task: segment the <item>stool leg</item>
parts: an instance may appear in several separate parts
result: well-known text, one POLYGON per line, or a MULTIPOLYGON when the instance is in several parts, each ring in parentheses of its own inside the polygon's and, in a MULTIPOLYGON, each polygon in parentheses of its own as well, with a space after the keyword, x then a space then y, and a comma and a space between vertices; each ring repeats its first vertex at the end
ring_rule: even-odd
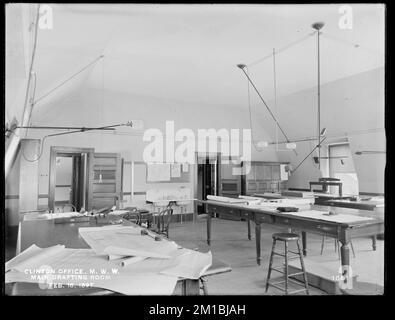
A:
POLYGON ((271 270, 273 261, 273 258, 274 254, 273 253, 275 249, 276 241, 277 240, 273 239, 272 249, 271 252, 269 266, 267 278, 266 284, 266 288, 265 292, 267 292, 269 287, 269 282, 271 274, 271 270))
POLYGON ((300 248, 299 241, 297 241, 297 246, 300 259, 300 261, 303 273, 304 282, 306 290, 307 295, 309 295, 309 291, 308 286, 307 276, 303 259, 302 253, 300 248))
POLYGON ((341 260, 341 255, 340 244, 338 240, 336 239, 337 244, 338 248, 337 253, 338 251, 338 259, 341 260))
POLYGON ((321 249, 321 256, 323 253, 324 246, 325 240, 325 236, 324 234, 322 238, 321 249))
POLYGON ((285 294, 288 295, 288 242, 286 241, 284 241, 285 255, 285 294))

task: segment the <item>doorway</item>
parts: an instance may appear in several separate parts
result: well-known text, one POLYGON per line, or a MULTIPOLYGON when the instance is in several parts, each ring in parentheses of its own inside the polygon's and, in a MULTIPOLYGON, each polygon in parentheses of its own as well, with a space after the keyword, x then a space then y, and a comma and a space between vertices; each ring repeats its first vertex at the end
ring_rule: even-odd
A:
POLYGON ((94 151, 94 149, 86 148, 51 147, 50 162, 49 200, 48 205, 49 209, 55 212, 59 212, 80 211, 82 207, 86 210, 90 210, 92 206, 92 202, 90 198, 91 186, 91 168, 94 151))
POLYGON ((86 153, 59 153, 56 157, 55 197, 54 202, 55 210, 62 206, 68 208, 70 205, 74 211, 80 211, 81 209, 86 207, 86 198, 84 193, 86 182, 86 161, 87 157, 86 153))
MULTIPOLYGON (((197 191, 197 199, 202 200, 207 200, 207 195, 217 195, 221 194, 220 185, 218 182, 220 181, 220 170, 221 166, 220 161, 221 158, 219 153, 214 155, 205 155, 203 156, 197 155, 197 185, 195 186, 197 191)), ((206 213, 206 205, 202 204, 198 204, 196 210, 197 208, 197 214, 202 214, 206 213)))

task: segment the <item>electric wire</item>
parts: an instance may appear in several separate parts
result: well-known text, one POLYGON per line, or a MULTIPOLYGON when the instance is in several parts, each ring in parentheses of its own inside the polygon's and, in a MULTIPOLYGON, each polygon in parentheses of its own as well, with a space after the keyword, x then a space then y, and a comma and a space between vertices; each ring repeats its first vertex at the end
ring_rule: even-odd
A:
MULTIPOLYGON (((278 126, 278 127, 288 142, 290 140, 280 125, 278 121, 271 110, 254 84, 249 76, 244 69, 245 68, 241 68, 241 69, 246 76, 249 81, 257 93, 261 100, 264 104, 271 116, 278 126)), ((297 155, 297 151, 293 150, 296 155, 297 155)))
POLYGON ((40 101, 59 88, 69 81, 71 80, 84 71, 92 65, 96 63, 98 63, 96 62, 104 57, 104 55, 101 55, 87 65, 63 81, 58 85, 34 101, 34 105, 35 104, 40 101))
POLYGON ((325 137, 322 138, 322 139, 310 153, 302 160, 294 170, 292 170, 292 173, 294 173, 304 162, 316 149, 321 147, 322 142, 327 138, 325 137))
MULTIPOLYGON (((316 33, 316 31, 315 31, 311 33, 310 33, 302 38, 298 39, 299 40, 294 41, 287 45, 277 50, 276 49, 277 54, 287 50, 292 47, 306 40, 316 33)), ((249 64, 246 65, 250 67, 251 67, 260 63, 272 57, 272 53, 269 54, 257 60, 252 62, 249 64)))
MULTIPOLYGON (((251 106, 250 89, 250 84, 247 78, 247 87, 248 99, 249 117, 250 124, 251 136, 252 144, 254 147, 256 151, 260 152, 262 150, 259 150, 259 149, 255 143, 255 141, 253 133, 252 115, 251 106)), ((246 67, 247 71, 248 74, 248 67, 246 67)))

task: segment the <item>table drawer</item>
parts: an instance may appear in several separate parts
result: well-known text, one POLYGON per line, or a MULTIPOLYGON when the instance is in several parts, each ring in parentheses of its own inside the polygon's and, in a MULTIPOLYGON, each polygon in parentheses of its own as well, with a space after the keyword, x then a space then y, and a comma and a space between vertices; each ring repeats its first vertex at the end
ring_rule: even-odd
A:
POLYGON ((240 209, 235 208, 231 208, 219 206, 209 205, 208 208, 209 211, 214 213, 230 215, 240 217, 240 209))
POLYGON ((338 233, 338 226, 335 225, 318 222, 310 221, 303 221, 290 218, 286 217, 277 217, 279 216, 275 217, 275 223, 278 224, 284 225, 301 230, 313 233, 316 233, 323 234, 323 233, 332 235, 336 236, 338 233))
POLYGON ((240 217, 246 219, 252 219, 253 217, 253 213, 249 211, 240 210, 240 217))

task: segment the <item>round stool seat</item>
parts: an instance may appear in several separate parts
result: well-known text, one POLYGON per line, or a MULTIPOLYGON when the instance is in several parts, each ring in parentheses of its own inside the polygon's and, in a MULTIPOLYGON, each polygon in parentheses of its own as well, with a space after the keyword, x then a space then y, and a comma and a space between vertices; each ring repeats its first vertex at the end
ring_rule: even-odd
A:
POLYGON ((290 233, 274 233, 272 236, 273 239, 283 241, 295 241, 299 239, 299 235, 298 234, 290 233))

